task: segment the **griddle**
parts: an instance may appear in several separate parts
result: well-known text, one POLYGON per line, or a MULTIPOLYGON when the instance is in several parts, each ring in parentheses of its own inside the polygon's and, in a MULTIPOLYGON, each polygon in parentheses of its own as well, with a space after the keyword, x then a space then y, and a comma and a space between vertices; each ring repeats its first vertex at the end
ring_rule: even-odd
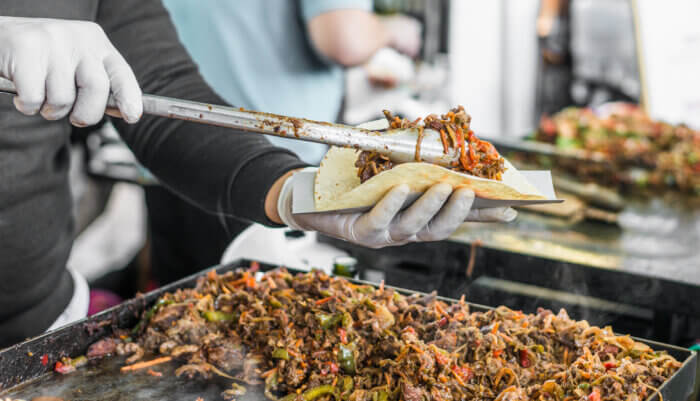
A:
MULTIPOLYGON (((76 356, 85 354, 89 345, 110 334, 115 328, 131 328, 139 321, 141 313, 163 294, 177 289, 194 287, 198 278, 205 275, 208 271, 203 271, 123 303, 93 316, 56 330, 41 335, 0 351, 0 396, 28 400, 40 396, 52 396, 74 401, 91 400, 119 401, 124 400, 184 400, 193 401, 200 397, 205 401, 221 399, 220 392, 229 387, 227 381, 218 379, 204 380, 177 379, 174 374, 175 363, 158 365, 157 370, 163 373, 163 377, 153 377, 142 371, 125 374, 119 372, 119 367, 124 365, 124 358, 117 357, 104 359, 67 375, 52 372, 55 362, 64 356, 76 356)), ((682 362, 682 367, 659 388, 665 400, 684 401, 692 391, 695 378, 696 354, 686 349, 646 340, 639 340, 658 350, 664 350, 682 362)), ((248 392, 240 401, 266 400, 260 387, 247 386, 248 392)), ((250 260, 239 260, 215 269, 220 273, 251 265, 250 260)), ((488 307, 476 304, 469 304, 472 311, 487 311, 488 307)), ((261 264, 261 271, 273 270, 275 266, 261 264)), ((423 293, 395 288, 405 294, 423 293)), ((350 280, 359 284, 372 284, 359 280, 350 280)), ((658 396, 654 394, 647 401, 657 400, 658 396)), ((456 300, 438 297, 448 303, 456 300)), ((299 270, 289 269, 294 274, 299 270)))

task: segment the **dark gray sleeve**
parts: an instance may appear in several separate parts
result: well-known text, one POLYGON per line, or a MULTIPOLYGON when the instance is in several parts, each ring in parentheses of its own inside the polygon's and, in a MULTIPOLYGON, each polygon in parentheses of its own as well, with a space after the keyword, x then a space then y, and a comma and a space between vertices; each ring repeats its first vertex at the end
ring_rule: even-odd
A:
MULTIPOLYGON (((144 116, 140 122, 131 126, 116 118, 114 122, 122 137, 134 152, 139 160, 169 188, 184 198, 210 212, 269 225, 275 225, 265 215, 264 202, 267 192, 276 179, 292 169, 305 166, 294 154, 284 149, 273 146, 261 135, 167 119, 144 116)), ((133 69, 144 93, 159 95, 217 104, 226 104, 204 81, 193 61, 179 41, 169 16, 159 0, 100 1, 97 21, 133 69)))

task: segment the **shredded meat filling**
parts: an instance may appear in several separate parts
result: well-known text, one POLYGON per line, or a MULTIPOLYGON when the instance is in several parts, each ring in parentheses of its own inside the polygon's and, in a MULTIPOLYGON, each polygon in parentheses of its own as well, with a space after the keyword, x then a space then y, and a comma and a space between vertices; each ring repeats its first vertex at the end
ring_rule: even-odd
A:
MULTIPOLYGON (((412 121, 392 115, 391 111, 385 110, 383 112, 392 129, 399 129, 418 128, 419 134, 416 145, 415 160, 421 162, 420 149, 425 129, 431 129, 440 133, 444 154, 450 153, 450 149, 457 149, 459 153, 459 161, 452 167, 457 171, 464 172, 476 176, 500 181, 505 170, 504 161, 491 143, 478 139, 470 128, 471 117, 466 113, 464 107, 460 106, 451 110, 446 114, 439 117, 434 114, 428 115, 421 124, 421 118, 412 121)), ((387 157, 376 152, 363 151, 359 155, 355 165, 358 169, 358 175, 362 183, 384 171, 391 169, 395 166, 387 157)))
MULTIPOLYGON (((591 326, 586 322, 572 320, 563 309, 557 314, 541 309, 535 314, 526 314, 503 306, 484 312, 472 312, 463 300, 448 305, 433 294, 405 296, 389 288, 359 285, 315 271, 294 276, 283 268, 265 274, 257 281, 249 271, 230 272, 219 276, 213 272, 199 280, 195 288, 179 290, 162 296, 154 308, 168 308, 168 315, 177 311, 177 318, 168 329, 161 326, 163 315, 154 310, 145 313, 138 327, 144 328, 128 347, 130 352, 142 349, 138 344, 151 343, 151 347, 177 359, 181 365, 176 372, 183 378, 220 376, 234 381, 221 396, 230 401, 246 392, 240 383, 265 386, 265 395, 272 400, 440 401, 457 400, 607 400, 620 401, 645 399, 680 367, 680 363, 664 352, 657 352, 627 336, 618 336, 610 329, 591 326), (185 335, 194 326, 198 327, 197 336, 185 335)), ((102 341, 92 348, 94 354, 103 354, 113 346, 102 341)))

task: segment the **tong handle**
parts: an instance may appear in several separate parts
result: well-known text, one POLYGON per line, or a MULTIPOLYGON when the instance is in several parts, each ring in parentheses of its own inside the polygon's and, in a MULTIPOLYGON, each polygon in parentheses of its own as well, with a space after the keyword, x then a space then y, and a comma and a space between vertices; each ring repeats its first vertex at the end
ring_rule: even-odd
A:
MULTIPOLYGON (((143 94, 143 114, 190 121, 240 130, 301 140, 380 153, 399 163, 415 161, 417 155, 423 161, 450 167, 458 158, 458 150, 452 149, 445 155, 438 132, 426 129, 420 148, 420 154, 416 155, 417 129, 391 130, 381 132, 334 124, 253 111, 159 96, 143 94)), ((121 118, 121 115, 112 96, 110 95, 105 113, 111 116, 121 118)), ((16 87, 11 81, 0 78, 0 92, 17 94, 16 87)))
MULTIPOLYGON (((122 118, 122 116, 119 110, 116 102, 110 93, 105 111, 105 114, 109 115, 113 117, 122 118)), ((4 93, 8 94, 17 95, 17 90, 13 82, 7 79, 0 77, 0 93, 4 93)), ((144 96, 150 96, 146 95, 144 96)))

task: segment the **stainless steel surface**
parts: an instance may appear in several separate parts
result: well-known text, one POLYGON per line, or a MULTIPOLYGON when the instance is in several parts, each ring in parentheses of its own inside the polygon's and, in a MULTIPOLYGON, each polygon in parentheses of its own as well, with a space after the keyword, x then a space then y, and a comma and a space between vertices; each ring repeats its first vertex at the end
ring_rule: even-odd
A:
MULTIPOLYGON (((161 117, 184 120, 288 138, 377 152, 386 156, 398 163, 414 161, 417 136, 417 129, 377 131, 356 128, 348 126, 315 121, 216 105, 145 94, 143 98, 144 113, 161 117)), ((425 135, 421 145, 420 159, 424 161, 448 167, 459 158, 457 150, 453 149, 448 154, 444 154, 439 134, 433 130, 425 130, 425 135)), ((0 92, 17 94, 13 83, 0 77, 0 92)), ((110 96, 106 113, 113 116, 120 116, 114 99, 110 96)))
POLYGON ((521 138, 512 139, 500 137, 488 138, 483 138, 491 142, 502 153, 509 151, 526 152, 540 155, 551 156, 575 160, 581 162, 610 165, 608 157, 601 153, 597 152, 587 151, 579 149, 570 149, 566 150, 560 149, 548 143, 525 140, 521 138))

